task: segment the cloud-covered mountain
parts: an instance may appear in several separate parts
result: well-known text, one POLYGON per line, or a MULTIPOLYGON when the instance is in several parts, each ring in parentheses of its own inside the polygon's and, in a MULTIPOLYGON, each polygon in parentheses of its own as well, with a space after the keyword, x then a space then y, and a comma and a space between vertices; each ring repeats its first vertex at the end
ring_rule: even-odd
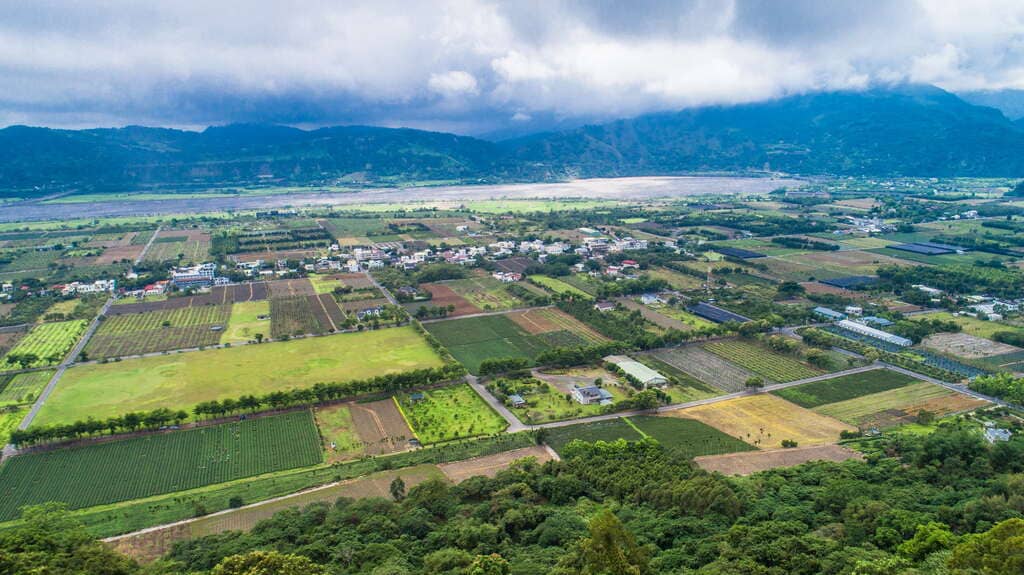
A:
POLYGON ((60 190, 121 189, 150 186, 186 187, 190 186, 358 182, 385 185, 434 180, 454 180, 467 183, 556 180, 564 178, 729 171, 773 171, 800 174, 848 174, 946 176, 1024 176, 1024 129, 993 108, 972 105, 949 93, 928 85, 861 91, 823 92, 752 104, 701 107, 540 134, 495 143, 470 137, 419 130, 353 126, 308 130, 270 125, 232 125, 195 132, 158 128, 130 127, 119 129, 61 130, 15 126, 0 131, 0 189, 13 193, 40 194, 60 190))

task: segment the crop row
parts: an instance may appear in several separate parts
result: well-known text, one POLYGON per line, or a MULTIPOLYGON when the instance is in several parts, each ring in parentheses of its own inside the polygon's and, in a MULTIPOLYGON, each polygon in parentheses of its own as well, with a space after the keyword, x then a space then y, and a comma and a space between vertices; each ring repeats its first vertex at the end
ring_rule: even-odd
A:
POLYGON ((793 358, 776 354, 751 343, 738 340, 728 340, 726 341, 717 341, 705 344, 705 349, 723 358, 758 374, 778 382, 786 382, 817 375, 821 372, 805 365, 793 358))
POLYGON ((22 367, 40 367, 59 363, 82 335, 87 325, 86 320, 72 320, 70 321, 46 323, 37 325, 10 350, 5 358, 8 368, 15 366, 22 367), (24 358, 30 355, 35 355, 35 361, 26 361, 19 363, 18 358, 24 358))
POLYGON ((226 325, 230 315, 231 305, 200 305, 195 306, 111 316, 107 317, 97 331, 98 335, 118 335, 129 334, 170 327, 184 327, 206 325, 226 325))

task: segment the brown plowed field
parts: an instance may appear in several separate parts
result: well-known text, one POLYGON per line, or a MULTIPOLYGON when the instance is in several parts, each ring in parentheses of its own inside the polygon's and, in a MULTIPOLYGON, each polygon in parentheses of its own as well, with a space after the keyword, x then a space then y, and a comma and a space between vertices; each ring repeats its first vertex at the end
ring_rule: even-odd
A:
POLYGON ((370 288, 375 287, 373 282, 366 274, 360 273, 343 273, 330 276, 333 279, 338 279, 346 285, 351 287, 355 290, 370 288))
POLYGON ((529 447, 452 463, 440 464, 440 468, 451 481, 458 483, 475 476, 494 477, 498 472, 507 468, 514 461, 528 457, 535 457, 540 464, 553 459, 549 451, 542 446, 529 447))
POLYGON ((457 317, 481 312, 482 310, 474 305, 458 294, 449 287, 442 284, 423 284, 422 287, 429 291, 432 295, 431 301, 423 302, 419 304, 413 304, 413 312, 421 305, 440 307, 444 307, 450 305, 454 305, 454 311, 449 314, 448 317, 457 317))
POLYGON ((347 312, 355 312, 361 310, 387 305, 390 302, 385 298, 375 298, 371 299, 360 300, 356 301, 344 302, 342 304, 343 309, 347 312))
POLYGON ((271 297, 283 297, 299 295, 307 296, 310 295, 316 295, 315 289, 311 282, 307 279, 302 279, 280 280, 269 282, 269 289, 271 297))
POLYGON ((329 318, 334 325, 336 329, 342 329, 346 316, 337 303, 331 294, 321 294, 318 297, 329 318))
POLYGON ((408 441, 415 437, 395 404, 394 399, 389 399, 366 403, 353 403, 350 408, 353 425, 359 438, 364 442, 367 454, 376 455, 403 451, 409 448, 408 441))
POLYGON ((863 455, 850 449, 836 445, 820 445, 808 447, 734 453, 721 455, 701 456, 694 458, 694 463, 706 471, 717 472, 727 475, 746 475, 780 467, 789 467, 812 461, 828 461, 839 462, 851 459, 863 459, 863 455))
POLYGON ((95 264, 100 265, 111 264, 125 259, 133 261, 143 252, 145 246, 137 245, 127 245, 106 248, 95 260, 95 264))

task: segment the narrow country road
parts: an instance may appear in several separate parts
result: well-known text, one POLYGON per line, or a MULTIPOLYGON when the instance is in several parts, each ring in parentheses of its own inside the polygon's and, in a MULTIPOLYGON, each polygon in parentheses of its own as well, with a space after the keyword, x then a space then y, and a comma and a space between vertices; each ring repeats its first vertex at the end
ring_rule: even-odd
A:
MULTIPOLYGON (((551 308, 555 305, 545 305, 547 306, 529 307, 524 307, 493 311, 488 311, 458 316, 449 316, 445 317, 420 320, 420 324, 425 324, 448 320, 449 319, 465 319, 508 314, 513 313, 551 308)), ((429 299, 428 301, 423 303, 429 303, 429 299)))
MULTIPOLYGON (((85 332, 71 351, 58 366, 53 376, 40 394, 27 414, 17 427, 20 431, 28 428, 56 386, 58 382, 68 367, 73 364, 89 340, 98 328, 100 323, 100 318, 105 315, 114 301, 114 297, 109 297, 98 313, 92 320, 85 332)), ((1 460, 18 453, 13 445, 9 444, 3 448, 1 460)))
POLYGON ((137 257, 134 262, 137 265, 141 263, 144 259, 162 228, 162 226, 158 226, 148 241, 144 248, 137 257))

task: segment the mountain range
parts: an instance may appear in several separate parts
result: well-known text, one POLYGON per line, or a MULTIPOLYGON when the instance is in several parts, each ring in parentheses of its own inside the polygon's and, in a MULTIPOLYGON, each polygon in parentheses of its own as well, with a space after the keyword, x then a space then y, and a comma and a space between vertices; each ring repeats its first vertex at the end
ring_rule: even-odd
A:
POLYGON ((409 129, 351 126, 307 130, 275 125, 232 125, 208 128, 201 132, 132 126, 118 129, 67 130, 14 126, 0 130, 0 191, 6 196, 30 196, 70 190, 95 191, 132 188, 231 186, 261 184, 333 184, 351 182, 381 186, 428 181, 483 183, 506 181, 549 181, 569 178, 709 172, 781 172, 806 175, 945 176, 1024 176, 1024 122, 1013 122, 996 109, 973 104, 933 86, 909 85, 860 91, 819 92, 742 105, 700 107, 494 142, 472 137, 409 129))

